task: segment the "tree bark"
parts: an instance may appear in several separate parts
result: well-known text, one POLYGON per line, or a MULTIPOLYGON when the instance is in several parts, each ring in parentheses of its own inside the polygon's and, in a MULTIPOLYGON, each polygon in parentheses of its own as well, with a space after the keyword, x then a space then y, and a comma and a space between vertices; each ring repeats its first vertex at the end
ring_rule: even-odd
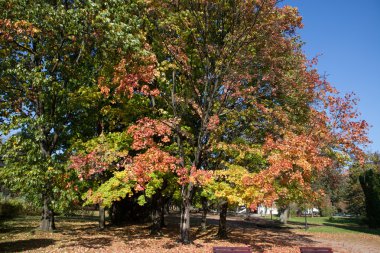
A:
POLYGON ((250 209, 247 205, 246 208, 245 220, 249 220, 250 216, 250 209))
POLYGON ((226 201, 222 203, 220 212, 219 227, 217 236, 220 238, 227 238, 227 231, 226 222, 228 206, 228 202, 226 201))
POLYGON ((105 228, 105 208, 103 206, 99 205, 99 229, 102 230, 105 228))
POLYGON ((286 208, 282 210, 280 217, 280 222, 284 224, 287 224, 289 215, 289 207, 287 206, 286 208))
POLYGON ((161 223, 160 212, 156 209, 158 208, 154 208, 152 211, 152 223, 151 230, 150 234, 153 235, 162 235, 161 230, 161 223))
POLYGON ((42 214, 40 226, 40 229, 43 231, 52 231, 56 229, 55 224, 54 216, 54 212, 51 208, 50 203, 51 205, 51 201, 49 197, 45 196, 43 201, 44 201, 43 209, 42 214))
POLYGON ((306 211, 305 213, 305 230, 309 229, 308 228, 307 215, 306 211))
POLYGON ((201 198, 202 208, 202 213, 201 224, 201 228, 204 232, 206 229, 206 224, 207 226, 206 222, 208 209, 208 203, 207 198, 203 197, 201 198))
POLYGON ((160 226, 161 228, 166 227, 165 222, 165 209, 167 206, 165 202, 166 201, 162 201, 161 205, 160 214, 160 226))
POLYGON ((162 197, 157 194, 156 195, 153 199, 152 212, 152 222, 150 235, 162 235, 161 229, 162 227, 162 222, 163 216, 162 218, 163 204, 162 197))
POLYGON ((184 244, 189 244, 191 243, 190 236, 190 209, 191 205, 190 201, 190 197, 192 189, 192 183, 187 184, 189 185, 184 185, 182 188, 182 203, 181 210, 180 231, 180 241, 184 244))

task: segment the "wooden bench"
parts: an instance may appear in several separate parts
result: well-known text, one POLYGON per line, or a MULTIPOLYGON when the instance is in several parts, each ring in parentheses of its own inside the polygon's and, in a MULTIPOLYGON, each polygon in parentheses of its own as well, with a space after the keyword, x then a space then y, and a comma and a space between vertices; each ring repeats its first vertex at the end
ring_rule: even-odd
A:
POLYGON ((213 247, 213 253, 252 253, 251 249, 248 247, 213 247))
POLYGON ((324 247, 300 247, 300 249, 301 253, 333 253, 333 252, 332 248, 324 247))

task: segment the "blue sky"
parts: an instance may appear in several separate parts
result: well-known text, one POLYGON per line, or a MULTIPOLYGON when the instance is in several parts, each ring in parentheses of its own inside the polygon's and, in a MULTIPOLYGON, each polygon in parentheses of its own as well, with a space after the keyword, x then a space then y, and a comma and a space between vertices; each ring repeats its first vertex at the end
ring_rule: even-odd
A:
POLYGON ((298 7, 300 13, 303 18, 304 28, 298 32, 303 40, 306 44, 303 49, 309 58, 321 54, 317 68, 320 73, 326 73, 328 76, 328 81, 340 91, 344 93, 355 92, 360 99, 359 110, 362 114, 362 118, 366 120, 372 127, 369 135, 373 143, 369 145, 368 151, 380 151, 380 0, 363 0, 359 1, 347 0, 285 0, 282 4, 298 7))

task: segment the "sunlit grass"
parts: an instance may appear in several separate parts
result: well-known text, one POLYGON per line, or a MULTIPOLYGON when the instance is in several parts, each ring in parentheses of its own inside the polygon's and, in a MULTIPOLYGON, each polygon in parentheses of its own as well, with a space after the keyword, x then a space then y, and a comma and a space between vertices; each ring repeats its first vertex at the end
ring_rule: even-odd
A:
MULTIPOLYGON (((307 217, 307 221, 308 227, 307 232, 326 233, 365 233, 369 234, 380 235, 380 229, 371 229, 365 224, 361 218, 341 217, 307 217)), ((297 229, 304 229, 305 223, 305 217, 291 217, 288 221, 288 226, 297 229)), ((273 217, 273 220, 279 221, 279 217, 273 217)))

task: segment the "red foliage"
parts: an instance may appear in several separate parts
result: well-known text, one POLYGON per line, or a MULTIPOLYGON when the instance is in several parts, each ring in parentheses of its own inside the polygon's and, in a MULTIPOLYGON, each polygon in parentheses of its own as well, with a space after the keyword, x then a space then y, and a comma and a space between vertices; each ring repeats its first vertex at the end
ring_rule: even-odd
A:
POLYGON ((170 141, 170 137, 172 133, 171 126, 173 123, 173 121, 167 120, 157 120, 148 118, 144 118, 137 121, 137 123, 133 125, 128 128, 128 133, 132 135, 133 139, 132 149, 139 150, 160 145, 153 137, 157 137, 162 143, 166 143, 170 141))
MULTIPOLYGON (((98 86, 103 95, 107 97, 110 95, 111 89, 116 96, 118 94, 127 95, 130 97, 137 93, 144 95, 158 96, 160 92, 157 88, 151 88, 149 85, 155 77, 156 62, 157 62, 155 55, 151 53, 147 55, 140 55, 135 53, 121 59, 118 64, 114 68, 113 79, 109 83, 103 76, 98 79, 98 86)), ((151 49, 147 43, 144 50, 148 51, 151 49)))
POLYGON ((79 179, 81 180, 85 179, 89 179, 92 176, 96 174, 100 174, 102 173, 109 168, 110 164, 102 160, 102 155, 101 155, 94 150, 94 151, 91 152, 85 155, 80 155, 72 156, 70 159, 71 163, 70 168, 77 170, 79 179))

